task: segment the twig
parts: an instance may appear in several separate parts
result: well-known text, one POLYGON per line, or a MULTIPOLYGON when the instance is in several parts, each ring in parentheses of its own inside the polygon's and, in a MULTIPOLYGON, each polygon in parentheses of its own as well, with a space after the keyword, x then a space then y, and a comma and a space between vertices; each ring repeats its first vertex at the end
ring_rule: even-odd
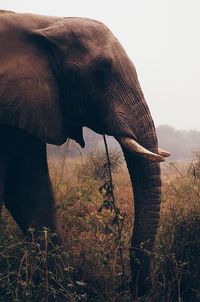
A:
POLYGON ((179 170, 177 166, 176 166, 174 162, 170 162, 170 166, 171 166, 178 172, 181 177, 185 178, 186 177, 180 170, 180 168, 179 170))
POLYGON ((116 204, 113 187, 113 181, 111 169, 111 164, 109 156, 108 147, 105 135, 103 135, 104 143, 105 145, 106 155, 108 163, 108 168, 110 181, 111 191, 111 195, 112 199, 113 207, 116 217, 116 222, 118 234, 118 245, 121 264, 123 279, 125 279, 125 269, 124 262, 123 253, 121 245, 121 241, 122 227, 120 227, 120 224, 116 204))
POLYGON ((59 178, 57 183, 56 186, 55 190, 57 193, 60 187, 61 183, 62 182, 65 169, 65 165, 67 152, 69 148, 70 143, 70 139, 68 139, 66 143, 65 153, 63 156, 60 151, 60 154, 62 157, 61 170, 59 174, 59 178))
POLYGON ((49 284, 48 277, 49 279, 48 272, 48 234, 47 229, 44 229, 44 233, 45 249, 45 277, 46 293, 46 301, 49 301, 49 297, 48 299, 49 293, 49 284))

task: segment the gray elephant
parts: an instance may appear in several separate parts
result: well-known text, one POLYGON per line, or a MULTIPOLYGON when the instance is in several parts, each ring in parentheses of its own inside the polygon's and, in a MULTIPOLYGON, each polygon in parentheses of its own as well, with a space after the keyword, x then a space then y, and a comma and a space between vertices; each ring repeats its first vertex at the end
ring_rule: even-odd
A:
POLYGON ((1 140, 0 157, 0 197, 25 234, 30 226, 39 227, 46 226, 60 234, 56 216, 55 203, 48 171, 46 148, 46 143, 61 145, 69 138, 74 139, 84 148, 84 140, 81 129, 85 126, 100 134, 105 134, 115 137, 121 145, 127 164, 134 190, 135 218, 130 257, 132 274, 132 289, 137 288, 140 295, 146 294, 151 285, 151 252, 153 248, 159 220, 161 192, 160 163, 169 153, 157 148, 157 139, 154 124, 147 105, 140 87, 134 66, 118 41, 104 24, 93 20, 82 18, 71 18, 51 17, 28 14, 19 14, 1 10, 0 15, 0 133, 1 140), (142 242, 149 253, 141 249, 142 242))

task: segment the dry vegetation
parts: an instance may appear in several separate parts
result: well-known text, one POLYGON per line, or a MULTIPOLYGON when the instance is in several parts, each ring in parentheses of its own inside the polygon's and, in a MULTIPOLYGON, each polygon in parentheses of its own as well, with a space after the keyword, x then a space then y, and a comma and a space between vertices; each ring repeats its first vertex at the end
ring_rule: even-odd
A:
MULTIPOLYGON (((130 279, 128 252, 133 213, 131 186, 126 168, 121 163, 121 156, 113 152, 110 157, 113 163, 115 192, 118 210, 117 215, 120 224, 121 238, 119 238, 118 227, 116 221, 116 214, 112 206, 112 202, 107 191, 106 181, 106 165, 101 153, 96 152, 86 158, 68 159, 62 156, 59 160, 55 158, 50 158, 50 166, 54 189, 58 202, 57 206, 62 227, 65 238, 65 247, 64 251, 55 246, 51 252, 47 253, 47 247, 53 235, 47 230, 42 230, 40 240, 44 244, 38 244, 34 239, 34 230, 30 230, 31 240, 24 239, 15 223, 5 210, 1 219, 0 256, 0 301, 41 301, 132 301, 128 292, 128 284, 130 279), (56 262, 56 269, 48 269, 47 261, 56 262), (104 171, 99 168, 100 172, 97 168, 103 166, 104 171)), ((149 296, 135 301, 181 302, 200 301, 200 181, 197 172, 200 161, 197 155, 197 163, 188 171, 188 164, 164 164, 163 169, 163 196, 161 220, 154 257, 153 274, 153 289, 149 296)))

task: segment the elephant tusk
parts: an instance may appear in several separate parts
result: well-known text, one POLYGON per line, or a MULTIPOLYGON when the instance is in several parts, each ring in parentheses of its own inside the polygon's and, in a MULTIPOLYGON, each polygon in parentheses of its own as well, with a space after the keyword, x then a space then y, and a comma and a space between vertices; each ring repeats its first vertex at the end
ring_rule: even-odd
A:
POLYGON ((164 157, 169 157, 171 154, 167 151, 164 150, 160 148, 158 148, 158 154, 164 157))
POLYGON ((150 151, 143 147, 133 139, 126 137, 116 137, 117 141, 123 146, 130 151, 139 155, 140 156, 144 157, 152 161, 161 162, 165 161, 164 154, 157 154, 150 151))

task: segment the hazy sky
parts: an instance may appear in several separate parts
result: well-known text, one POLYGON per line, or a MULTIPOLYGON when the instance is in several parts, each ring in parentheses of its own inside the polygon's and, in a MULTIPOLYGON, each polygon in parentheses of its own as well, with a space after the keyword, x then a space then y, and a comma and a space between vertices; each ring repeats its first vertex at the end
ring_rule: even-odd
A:
POLYGON ((156 124, 169 124, 178 128, 191 129, 196 129, 200 130, 200 0, 125 0, 121 1, 113 0, 101 0, 97 1, 91 0, 57 0, 53 1, 41 0, 28 1, 16 0, 0 0, 0 8, 12 10, 19 12, 30 12, 49 15, 72 16, 79 16, 88 17, 102 21, 109 27, 121 42, 134 63, 136 67, 142 88, 156 124))

